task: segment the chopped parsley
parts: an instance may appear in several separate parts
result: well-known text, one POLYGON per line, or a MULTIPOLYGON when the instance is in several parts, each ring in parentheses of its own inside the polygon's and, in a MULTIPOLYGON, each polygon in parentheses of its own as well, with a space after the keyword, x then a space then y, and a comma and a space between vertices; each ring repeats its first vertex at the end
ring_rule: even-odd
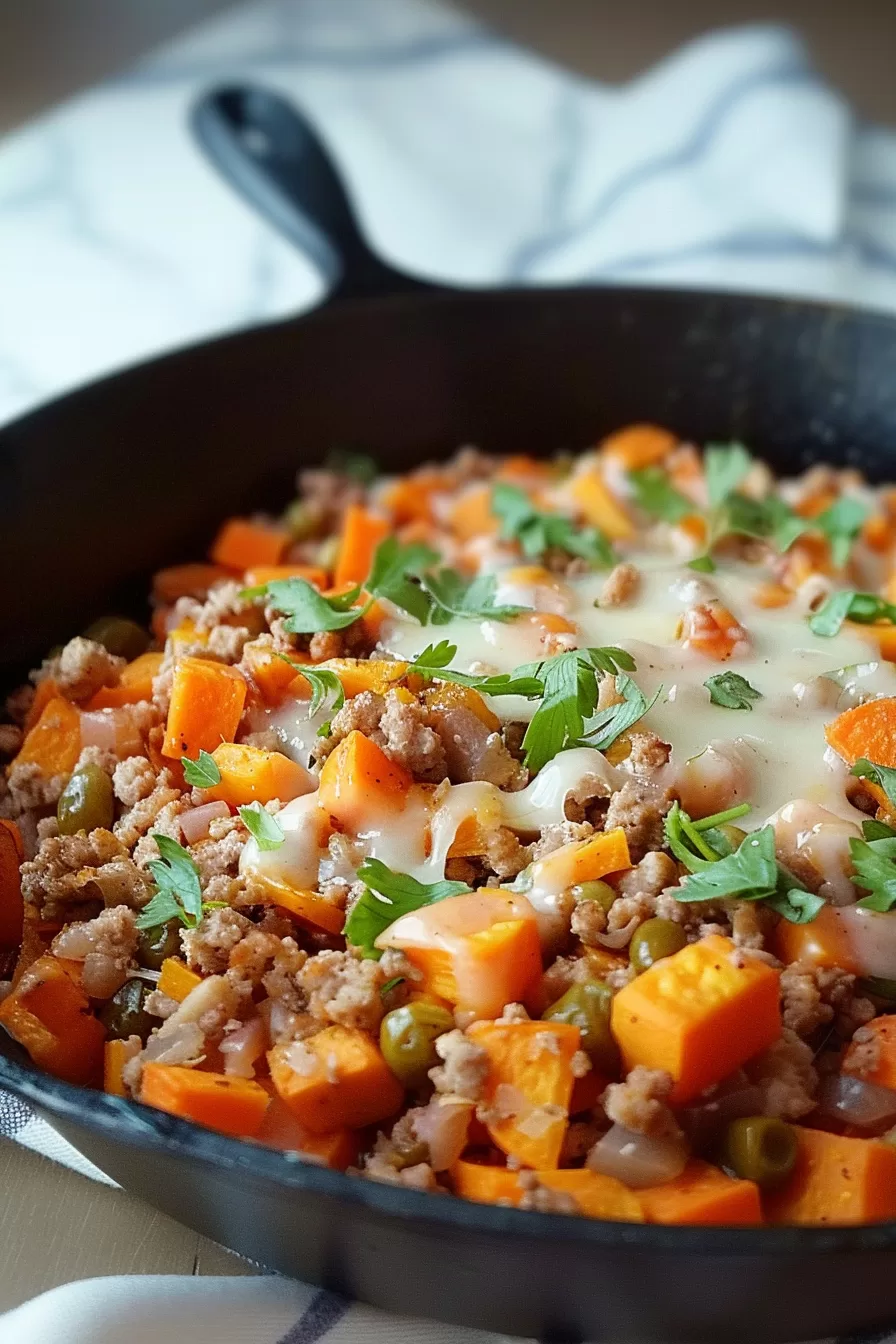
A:
POLYGON ((221 782, 221 774, 218 766, 212 755, 201 749, 195 761, 185 756, 181 760, 186 782, 193 787, 200 788, 212 788, 221 782))
POLYGON ((876 764, 865 758, 859 758, 855 763, 850 772, 852 776, 869 779, 883 791, 892 807, 896 812, 896 769, 876 764))
POLYGON ((439 560, 437 553, 422 543, 403 544, 396 537, 388 536, 377 547, 370 572, 362 587, 373 597, 387 600, 416 618, 422 626, 428 622, 432 601, 415 580, 439 560))
POLYGON ((356 622, 366 609, 354 606, 361 594, 361 586, 357 585, 339 596, 325 596, 307 580, 297 577, 273 580, 265 584, 242 590, 241 597, 245 599, 262 599, 287 618, 284 623, 285 629, 293 634, 309 634, 344 629, 356 622))
POLYGON ((628 477, 634 489, 636 502, 643 511, 652 517, 674 524, 680 521, 685 517, 698 512, 697 507, 673 486, 666 471, 657 465, 628 472, 628 477))
POLYGON ((453 683, 472 688, 482 694, 492 696, 519 695, 529 698, 541 697, 544 692, 544 683, 538 677, 530 675, 502 674, 487 676, 478 676, 451 669, 450 663, 457 651, 457 647, 445 639, 435 646, 431 644, 410 664, 408 672, 417 674, 425 680, 436 680, 453 683))
POLYGON ((526 608, 512 605, 497 605, 494 599, 497 586, 495 574, 483 574, 469 580, 451 568, 444 568, 438 571, 424 574, 420 580, 433 605, 429 618, 433 624, 443 624, 456 617, 467 619, 509 620, 521 614, 526 608))
POLYGON ((471 889, 463 882, 443 881, 425 885, 409 875, 396 872, 377 859, 367 858, 358 867, 358 877, 365 885, 365 889, 353 907, 345 923, 344 934, 348 943, 361 949, 363 958, 379 959, 383 953, 375 946, 376 939, 400 916, 453 896, 470 893, 471 889))
POLYGON ((630 654, 615 647, 582 649, 560 654, 538 664, 532 664, 516 669, 515 676, 535 675, 544 682, 544 696, 528 727, 522 743, 525 763, 532 773, 536 773, 561 750, 578 745, 593 745, 602 751, 627 727, 647 710, 647 702, 636 686, 620 669, 634 670, 635 664, 630 654), (622 702, 600 712, 588 735, 599 734, 600 741, 582 743, 586 725, 594 716, 597 705, 599 680, 605 675, 616 675, 618 692, 623 696, 622 702))
POLYGON ((868 507, 852 496, 841 496, 827 509, 811 521, 810 526, 821 531, 828 540, 833 564, 838 570, 846 564, 853 543, 868 515, 868 507))
POLYGON ((239 816, 262 851, 270 851, 279 848, 285 840, 284 832, 275 817, 269 813, 257 801, 238 808, 239 816))
POLYGON ((147 863, 158 890, 137 917, 136 924, 137 929, 153 929, 176 918, 188 928, 196 928, 202 917, 203 905, 198 868, 185 848, 169 837, 159 833, 152 833, 161 857, 147 863))
POLYGON ((676 801, 665 820, 666 842, 671 851, 690 873, 672 893, 681 902, 723 901, 733 899, 764 902, 789 922, 800 924, 811 922, 824 904, 823 898, 808 891, 776 858, 774 829, 770 824, 747 835, 736 849, 718 827, 749 809, 733 809, 695 823, 676 801))
POLYGON ((734 710, 752 710, 752 702, 762 698, 762 694, 758 691, 743 677, 735 672, 728 671, 709 677, 704 683, 704 687, 709 691, 711 703, 734 710))
POLYGON ((896 622, 896 605, 879 596, 850 589, 843 589, 832 593, 809 619, 809 626, 814 634, 824 637, 832 637, 838 634, 844 621, 848 619, 861 624, 871 624, 879 622, 896 622))
POLYGON ((849 843, 850 855, 854 870, 853 880, 855 884, 867 890, 869 894, 858 901, 857 907, 881 913, 896 909, 896 834, 891 833, 872 839, 851 838, 849 843))
POLYGON ((518 487, 500 481, 492 489, 492 511, 501 523, 500 535, 503 539, 518 541, 526 557, 539 557, 552 548, 557 548, 584 559, 595 567, 611 567, 615 561, 613 547, 596 527, 578 527, 572 520, 562 515, 538 511, 525 492, 518 487))

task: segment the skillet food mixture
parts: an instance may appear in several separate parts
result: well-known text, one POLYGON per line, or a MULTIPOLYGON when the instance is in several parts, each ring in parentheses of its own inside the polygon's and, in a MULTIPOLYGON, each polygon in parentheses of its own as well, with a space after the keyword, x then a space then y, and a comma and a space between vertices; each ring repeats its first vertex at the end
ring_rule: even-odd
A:
POLYGON ((640 424, 572 460, 491 459, 471 450, 398 478, 380 477, 364 458, 301 474, 301 495, 280 518, 230 519, 216 537, 210 563, 178 566, 155 575, 151 631, 108 617, 52 654, 10 698, 0 736, 0 1022, 46 1072, 379 1181, 522 1208, 664 1224, 858 1223, 896 1216, 896 676, 896 492, 824 466, 782 482, 738 444, 695 449, 661 428, 640 424))

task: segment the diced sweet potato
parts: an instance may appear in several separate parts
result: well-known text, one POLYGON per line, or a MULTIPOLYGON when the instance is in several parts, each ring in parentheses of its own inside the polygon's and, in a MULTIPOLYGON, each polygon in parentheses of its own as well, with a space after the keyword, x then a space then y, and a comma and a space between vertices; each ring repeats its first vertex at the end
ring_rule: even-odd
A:
POLYGON ((763 1222, 758 1186, 753 1181, 733 1179, 716 1167, 693 1159, 676 1179, 658 1186, 640 1190, 638 1196, 645 1220, 651 1223, 679 1225, 752 1225, 763 1222))
POLYGON ((247 587, 256 587, 275 581, 293 578, 299 578, 321 589, 327 586, 328 578, 327 571, 319 566, 300 564, 263 564, 254 566, 245 572, 245 583, 247 587))
POLYGON ((334 573, 334 586, 362 584, 368 576, 377 546, 390 533, 390 523, 384 518, 371 513, 361 505, 353 504, 346 509, 334 573))
POLYGON ((178 760, 185 756, 195 760, 202 749, 212 754, 222 741, 230 742, 236 734, 245 701, 247 688, 245 680, 236 669, 200 658, 188 657, 181 660, 174 672, 165 738, 162 748, 163 755, 178 760))
POLYGON ((46 701, 39 718, 27 734, 13 765, 30 764, 36 765, 47 780, 59 775, 71 774, 81 750, 81 723, 79 710, 69 701, 59 696, 46 701))
POLYGON ((327 757, 320 775, 319 800, 321 808, 331 816, 336 824, 347 831, 357 833, 372 816, 381 817, 384 811, 401 811, 414 780, 409 772, 389 759, 378 745, 355 729, 347 735, 327 757))
POLYGON ((0 954, 17 950, 22 942, 24 913, 24 904, 21 889, 20 865, 24 857, 24 849, 18 827, 11 821, 0 819, 0 954))
POLYGON ((626 835, 622 828, 617 827, 606 832, 599 833, 585 840, 563 845, 532 865, 533 886, 559 892, 576 885, 628 869, 631 865, 626 835))
POLYGON ((153 680, 159 673, 163 659, 162 652, 147 652, 128 663, 122 671, 120 680, 117 686, 101 688, 94 695, 85 707, 91 711, 109 708, 117 708, 153 699, 153 680))
POLYGON ((877 1053, 877 1065, 872 1069, 856 1067, 863 1051, 858 1043, 852 1044, 847 1050, 843 1063, 843 1071, 847 1073, 855 1073, 866 1081, 896 1091, 896 1014, 885 1014, 874 1019, 864 1030, 872 1032, 875 1038, 877 1053))
POLYGON ((795 1169, 784 1187, 766 1197, 765 1207, 767 1219, 773 1223, 815 1225, 851 1225, 896 1218, 896 1149, 878 1140, 853 1138, 796 1126, 799 1150, 795 1169))
POLYGON ((668 1071, 675 1080, 672 1101, 680 1105, 722 1079, 779 1038, 782 1029, 779 996, 779 973, 763 962, 743 956, 729 939, 713 934, 660 961, 623 988, 613 999, 612 1028, 628 1070, 639 1064, 668 1071))
POLYGON ((245 571, 259 565, 277 565, 290 544, 290 535, 285 529, 258 523, 242 518, 232 518, 225 522, 219 531, 211 549, 211 558, 217 564, 241 571, 245 571))
POLYGON ((335 1170, 345 1170, 357 1162, 359 1154, 361 1137, 358 1131, 345 1127, 324 1133, 316 1133, 304 1127, 276 1093, 267 1111, 260 1129, 255 1137, 258 1142, 285 1151, 298 1152, 335 1170))
POLYGON ((618 541, 632 539, 635 534, 635 527, 622 504, 612 495, 598 469, 594 467, 574 476, 570 484, 570 493, 577 508, 591 526, 598 528, 609 540, 618 541))
MULTIPOLYGON (((618 1221, 644 1222, 638 1198, 620 1182, 610 1177, 584 1169, 549 1169, 535 1171, 535 1175, 541 1186, 568 1194, 574 1198, 582 1216, 618 1221)), ((451 1169, 452 1184, 457 1195, 475 1202, 519 1205, 525 1193, 519 1182, 519 1173, 505 1167, 460 1160, 451 1169)))
POLYGON ((299 1122, 312 1132, 322 1134, 345 1127, 358 1128, 383 1120, 401 1108, 405 1091, 389 1068, 371 1037, 361 1030, 334 1025, 301 1042, 275 1046, 268 1054, 271 1076, 279 1096, 299 1122))
POLYGON ((485 1121, 494 1144, 524 1165, 538 1169, 552 1169, 557 1167, 566 1130, 574 1080, 570 1061, 580 1046, 580 1033, 577 1027, 559 1023, 525 1022, 507 1023, 478 1021, 468 1029, 468 1037, 487 1052, 489 1066, 485 1087, 485 1101, 493 1116, 485 1121))
POLYGON ((284 911, 304 925, 313 929, 322 929, 334 935, 341 933, 345 922, 345 911, 321 895, 311 890, 295 888, 256 873, 254 880, 264 900, 284 911))
POLYGON ((600 445, 603 454, 616 460, 628 472, 660 464, 678 444, 678 437, 667 429, 650 423, 636 423, 616 431, 605 438, 600 445))
POLYGON ((506 1003, 525 1000, 536 987, 541 973, 541 950, 535 913, 524 897, 490 889, 446 899, 399 918, 377 940, 378 948, 399 947, 423 976, 422 986, 428 991, 477 1016, 486 1018, 499 1016, 506 1003))
POLYGON ((182 961, 174 957, 168 957, 163 961, 157 990, 178 1002, 183 1002, 191 991, 201 983, 201 977, 186 966, 182 961))
POLYGON ((86 996, 58 958, 44 954, 32 964, 0 1005, 0 1023, 27 1051, 36 1064, 47 1072, 72 1083, 98 1084, 102 1078, 105 1029, 95 1017, 86 996))
POLYGON ((315 781, 306 769, 280 752, 269 751, 243 744, 225 742, 218 746, 212 754, 221 775, 220 782, 206 791, 209 800, 221 800, 236 808, 257 801, 263 804, 278 799, 285 803, 314 790, 315 781))
POLYGON ((152 1061, 144 1066, 141 1079, 140 1098, 144 1103, 226 1134, 237 1137, 255 1137, 260 1129, 270 1101, 268 1093, 254 1080, 152 1061))
POLYGON ((884 697, 869 700, 843 712, 824 729, 828 744, 851 766, 860 758, 865 758, 879 765, 890 767, 896 766, 896 697, 884 697))

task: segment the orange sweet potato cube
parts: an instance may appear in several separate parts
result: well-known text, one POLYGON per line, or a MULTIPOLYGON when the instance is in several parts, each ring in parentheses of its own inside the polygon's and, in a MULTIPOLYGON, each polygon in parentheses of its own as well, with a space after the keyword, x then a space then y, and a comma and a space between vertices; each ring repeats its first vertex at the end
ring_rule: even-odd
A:
POLYGON ((386 1063, 372 1038, 361 1030, 334 1025, 301 1042, 275 1046, 268 1055, 271 1076, 277 1093, 301 1124, 314 1133, 323 1134, 343 1127, 360 1128, 384 1119, 400 1109, 404 1098, 404 1090, 386 1063))

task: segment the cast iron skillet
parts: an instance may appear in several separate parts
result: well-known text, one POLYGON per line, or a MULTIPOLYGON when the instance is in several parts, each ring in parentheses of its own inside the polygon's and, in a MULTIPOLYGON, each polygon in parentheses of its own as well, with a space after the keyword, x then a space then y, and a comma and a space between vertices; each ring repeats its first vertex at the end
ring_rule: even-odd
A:
MULTIPOLYGON (((896 433, 896 321, 823 305, 701 293, 606 289, 465 293, 433 288, 391 269, 367 250, 338 180, 312 133, 280 99, 261 91, 230 89, 203 99, 194 117, 199 138, 220 168, 273 222, 314 256, 331 286, 330 298, 313 314, 189 349, 118 374, 44 407, 0 431, 0 673, 5 681, 112 604, 132 601, 154 567, 199 555, 218 519, 286 496, 296 470, 338 445, 368 450, 395 471, 470 441, 488 450, 544 452, 583 445, 633 419, 659 421, 698 441, 742 438, 784 472, 818 461, 858 464, 873 477, 892 476, 896 433)), ((856 1229, 711 1229, 629 1226, 480 1206, 356 1180, 200 1129, 155 1111, 44 1077, 1 1032, 0 1084, 24 1098, 111 1177, 174 1217, 259 1262, 389 1309, 517 1334, 561 1340, 785 1341, 882 1326, 896 1317, 896 1223, 856 1229)))

